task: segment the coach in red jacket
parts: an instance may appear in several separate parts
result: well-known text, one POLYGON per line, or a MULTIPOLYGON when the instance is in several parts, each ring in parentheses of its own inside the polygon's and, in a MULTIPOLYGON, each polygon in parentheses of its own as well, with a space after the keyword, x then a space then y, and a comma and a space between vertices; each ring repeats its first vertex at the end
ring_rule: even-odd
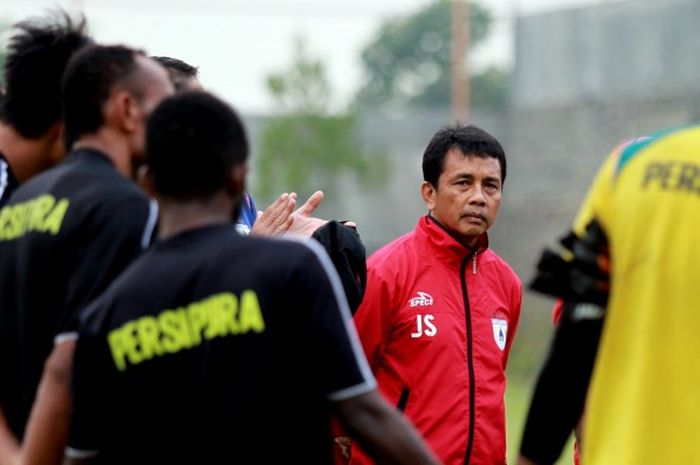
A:
MULTIPOLYGON (((418 221, 415 231, 398 238, 375 253, 368 261, 367 289, 363 302, 355 316, 356 325, 368 359, 384 396, 412 421, 446 465, 503 465, 506 461, 504 392, 506 385, 505 369, 508 355, 519 320, 522 294, 521 283, 509 265, 488 248, 487 230, 496 218, 500 207, 506 164, 503 148, 493 136, 474 126, 444 128, 434 135, 424 154, 421 193, 430 213, 418 221)), ((352 464, 371 463, 360 449, 352 450, 352 464)))

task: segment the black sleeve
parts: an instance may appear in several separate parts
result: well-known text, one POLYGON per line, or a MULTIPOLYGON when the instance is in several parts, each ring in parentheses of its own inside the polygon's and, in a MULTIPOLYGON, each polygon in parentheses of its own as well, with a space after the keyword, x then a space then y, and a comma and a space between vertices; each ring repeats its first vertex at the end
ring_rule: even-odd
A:
POLYGON ((558 459, 567 440, 583 413, 586 396, 603 324, 603 308, 594 304, 566 302, 564 307, 561 321, 556 331, 547 359, 538 379, 529 411, 520 449, 521 455, 541 465, 550 465, 558 459))
POLYGON ((114 280, 134 259, 140 255, 151 239, 149 227, 155 215, 154 208, 145 197, 134 197, 107 208, 102 208, 89 219, 91 223, 86 229, 86 236, 82 237, 75 270, 69 280, 66 292, 65 313, 59 321, 58 333, 76 331, 80 311, 108 287, 114 280))
POLYGON ((339 276, 352 314, 357 310, 363 298, 366 286, 366 251, 356 230, 334 221, 330 221, 315 231, 312 236, 327 252, 339 276))
POLYGON ((352 322, 352 317, 343 298, 341 286, 336 273, 324 251, 312 241, 308 243, 315 252, 315 257, 306 260, 299 274, 298 290, 308 304, 311 346, 310 347, 315 372, 323 373, 321 391, 331 400, 341 400, 369 391, 375 387, 375 382, 364 355, 352 322))

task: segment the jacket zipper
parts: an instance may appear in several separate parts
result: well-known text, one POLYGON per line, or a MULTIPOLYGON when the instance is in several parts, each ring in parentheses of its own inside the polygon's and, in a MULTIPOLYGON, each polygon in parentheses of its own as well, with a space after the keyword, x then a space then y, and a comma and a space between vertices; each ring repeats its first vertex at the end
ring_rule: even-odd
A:
POLYGON ((402 390, 401 394, 396 406, 397 410, 403 413, 405 410, 408 401, 410 390, 409 388, 405 387, 402 390))
POLYGON ((473 257, 473 265, 472 269, 474 275, 475 274, 477 273, 477 254, 478 253, 474 252, 473 257))
MULTIPOLYGON (((475 421, 475 375, 473 359, 473 350, 472 331, 471 312, 469 303, 466 279, 466 271, 470 257, 466 255, 460 267, 460 276, 464 305, 467 337, 466 344, 467 365, 469 377, 469 426, 467 447, 464 462, 465 465, 469 464, 473 446, 475 421)), ((473 256, 473 272, 476 273, 476 252, 473 256)))

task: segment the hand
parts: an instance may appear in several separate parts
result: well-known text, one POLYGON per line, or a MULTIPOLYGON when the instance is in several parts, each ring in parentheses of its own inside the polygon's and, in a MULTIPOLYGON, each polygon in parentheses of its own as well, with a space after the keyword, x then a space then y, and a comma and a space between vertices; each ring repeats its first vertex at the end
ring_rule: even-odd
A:
POLYGON ((272 236, 282 234, 288 231, 292 225, 293 221, 292 212, 296 204, 296 194, 283 193, 264 211, 258 211, 256 220, 251 230, 251 234, 272 236))
POLYGON ((335 444, 339 447, 344 458, 349 460, 350 458, 352 442, 351 438, 346 436, 340 436, 334 438, 335 444))
POLYGON ((315 191, 303 205, 292 214, 293 222, 288 232, 303 235, 309 237, 313 234, 313 232, 328 222, 328 221, 311 216, 316 209, 321 203, 324 197, 323 191, 315 191))

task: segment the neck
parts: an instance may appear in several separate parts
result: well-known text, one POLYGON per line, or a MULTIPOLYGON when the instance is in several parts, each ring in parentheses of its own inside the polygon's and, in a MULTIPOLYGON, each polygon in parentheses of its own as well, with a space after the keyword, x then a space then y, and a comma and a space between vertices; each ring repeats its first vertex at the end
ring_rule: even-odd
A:
POLYGON ((73 149, 79 149, 83 148, 90 149, 94 149, 104 153, 113 163, 119 173, 126 177, 133 178, 133 165, 131 152, 128 141, 122 136, 112 131, 108 128, 103 127, 94 133, 82 136, 74 144, 73 149))
POLYGON ((36 139, 27 139, 20 134, 13 128, 4 123, 0 122, 0 150, 8 161, 14 175, 20 184, 44 169, 49 165, 50 154, 55 140, 49 140, 48 136, 40 137, 36 139))
POLYGON ((218 194, 205 200, 177 201, 169 199, 159 198, 159 238, 165 239, 187 231, 197 229, 208 226, 230 224, 232 223, 232 213, 234 205, 230 198, 222 194, 218 194))

